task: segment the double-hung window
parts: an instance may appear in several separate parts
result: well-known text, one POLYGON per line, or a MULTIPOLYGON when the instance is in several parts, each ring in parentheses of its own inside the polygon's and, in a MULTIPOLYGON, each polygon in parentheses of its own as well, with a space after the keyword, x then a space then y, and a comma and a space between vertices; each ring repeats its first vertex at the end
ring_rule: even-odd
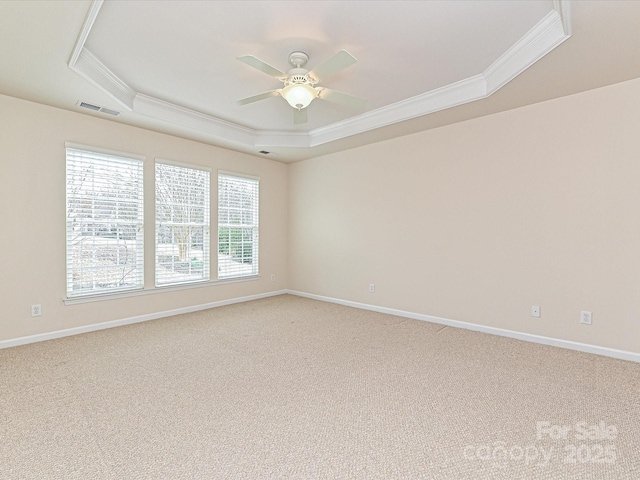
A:
POLYGON ((210 252, 209 248, 210 216, 210 171, 203 169, 178 165, 157 161, 155 167, 156 219, 156 245, 155 280, 156 286, 172 285, 209 280, 210 252))
POLYGON ((66 251, 67 273, 67 297, 99 294, 143 288, 143 163, 142 159, 90 151, 77 148, 66 148, 66 251))
POLYGON ((218 279, 249 276, 258 274, 259 202, 259 182, 257 178, 245 177, 232 174, 219 173, 218 178, 218 279))

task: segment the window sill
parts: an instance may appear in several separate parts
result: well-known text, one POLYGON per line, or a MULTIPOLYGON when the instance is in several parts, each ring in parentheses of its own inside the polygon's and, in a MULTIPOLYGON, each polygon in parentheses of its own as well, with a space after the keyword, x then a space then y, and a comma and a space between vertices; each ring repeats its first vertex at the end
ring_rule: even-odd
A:
POLYGON ((206 287, 259 280, 262 275, 253 275, 251 276, 230 278, 228 279, 189 283, 190 284, 171 285, 147 288, 122 292, 91 295, 63 298, 64 305, 71 305, 94 302, 141 296, 157 294, 206 287))

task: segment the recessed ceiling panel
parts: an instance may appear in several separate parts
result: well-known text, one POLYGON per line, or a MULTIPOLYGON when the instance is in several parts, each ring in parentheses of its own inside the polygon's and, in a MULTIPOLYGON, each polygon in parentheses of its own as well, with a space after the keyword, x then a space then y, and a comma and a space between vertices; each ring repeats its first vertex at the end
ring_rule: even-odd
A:
POLYGON ((286 1, 282 2, 248 1, 105 1, 84 46, 136 91, 256 130, 308 131, 383 107, 481 73, 553 9, 552 1, 286 1), (323 81, 320 85, 368 99, 366 109, 356 110, 322 101, 314 101, 308 109, 308 123, 294 126, 292 110, 281 97, 276 97, 239 107, 236 100, 282 87, 282 82, 235 60, 240 55, 251 54, 283 71, 290 69, 287 59, 292 51, 301 50, 309 55, 308 68, 313 68, 344 47, 359 60, 356 64, 323 81))
POLYGON ((360 1, 320 2, 298 1, 143 1, 83 0, 38 1, 0 0, 0 56, 4 62, 0 74, 0 93, 257 155, 260 150, 272 151, 283 162, 304 159, 474 118, 640 77, 640 1, 605 0, 411 1, 376 2, 360 1), (293 49, 308 52, 310 68, 343 48, 352 53, 359 61, 328 80, 325 86, 365 97, 370 101, 362 113, 345 107, 314 101, 309 108, 309 123, 294 127, 292 109, 278 96, 239 108, 233 101, 279 87, 276 80, 234 59, 240 55, 252 54, 280 69, 288 69, 287 58, 293 49), (77 106, 82 102, 122 112, 116 117, 77 106), (478 81, 451 83, 483 72, 478 81))

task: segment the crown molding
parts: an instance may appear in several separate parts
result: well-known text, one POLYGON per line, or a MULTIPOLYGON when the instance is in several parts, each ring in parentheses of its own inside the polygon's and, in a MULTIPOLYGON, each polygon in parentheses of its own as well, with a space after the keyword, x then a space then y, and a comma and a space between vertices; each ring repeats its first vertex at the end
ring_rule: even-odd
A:
POLYGON ((134 98, 138 93, 113 72, 85 47, 80 52, 75 63, 70 66, 74 71, 82 76, 111 96, 129 111, 133 111, 134 98))
POLYGON ((169 102, 137 92, 134 99, 133 110, 137 113, 168 122, 200 132, 205 133, 237 143, 258 147, 268 147, 285 145, 296 147, 309 147, 309 136, 306 132, 295 133, 276 131, 261 131, 242 126, 169 102))
POLYGON ((167 101, 138 92, 134 99, 134 112, 170 123, 220 137, 228 140, 246 145, 253 144, 256 133, 253 129, 235 124, 167 101))
POLYGON ((135 90, 113 72, 85 47, 86 43, 104 0, 93 0, 69 61, 69 67, 84 78, 104 91, 130 111, 250 147, 293 148, 306 148, 320 145, 488 97, 547 54, 571 36, 570 0, 553 0, 553 9, 529 31, 483 72, 454 83, 351 118, 305 132, 293 131, 269 131, 257 130, 154 97, 135 90))
POLYGON ((478 75, 401 101, 327 126, 314 129, 309 132, 311 146, 316 146, 340 139, 428 114, 486 97, 486 81, 482 75, 478 75))
POLYGON ((90 5, 88 12, 75 44, 74 49, 69 60, 69 66, 72 68, 76 64, 83 49, 100 10, 105 0, 93 0, 90 5))
POLYGON ((567 36, 572 36, 572 27, 570 11, 571 9, 571 5, 570 1, 566 0, 553 0, 554 10, 558 12, 562 18, 563 28, 564 31, 567 36))
POLYGON ((562 17, 556 9, 549 13, 524 36, 511 47, 482 73, 487 82, 487 96, 492 94, 547 54, 557 46, 569 38, 569 35, 565 34, 562 17))
MULTIPOLYGON (((311 147, 396 123, 488 97, 525 70, 560 44, 570 37, 564 30, 563 18, 557 9, 550 12, 481 74, 460 81, 352 118, 310 131, 311 147)), ((556 5, 560 6, 559 0, 556 5)))
POLYGON ((306 132, 269 131, 256 131, 253 145, 259 147, 284 147, 307 148, 314 146, 310 141, 310 135, 306 132))

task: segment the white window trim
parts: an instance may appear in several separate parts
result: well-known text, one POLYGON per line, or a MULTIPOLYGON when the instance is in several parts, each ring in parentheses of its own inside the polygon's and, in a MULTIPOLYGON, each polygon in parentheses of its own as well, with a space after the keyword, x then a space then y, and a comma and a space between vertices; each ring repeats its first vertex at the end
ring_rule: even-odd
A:
MULTIPOLYGON (((154 249, 154 268, 153 275, 155 288, 164 289, 168 287, 178 287, 206 283, 211 281, 212 263, 212 254, 211 235, 212 213, 211 205, 212 203, 211 183, 212 169, 208 167, 156 157, 154 164, 154 173, 153 177, 154 181, 154 207, 153 211, 154 233, 154 239, 153 243, 154 249), (206 266, 207 274, 207 278, 188 281, 170 283, 162 284, 158 284, 157 271, 157 220, 156 203, 157 201, 155 184, 156 174, 155 169, 158 164, 167 165, 187 169, 197 170, 209 173, 209 195, 207 209, 209 214, 208 217, 207 233, 208 241, 208 261, 206 266)), ((217 242, 216 244, 216 256, 217 254, 217 242)))
POLYGON ((258 220, 257 224, 258 234, 258 264, 256 267, 256 272, 249 275, 244 275, 232 276, 220 278, 219 265, 217 267, 217 277, 218 281, 224 281, 238 279, 249 278, 253 276, 260 275, 259 261, 260 257, 260 223, 262 215, 260 215, 260 211, 261 201, 260 197, 261 193, 261 178, 257 176, 242 173, 219 169, 217 172, 216 187, 217 192, 216 231, 216 258, 219 259, 219 231, 220 227, 219 218, 220 209, 219 200, 219 183, 221 175, 225 176, 241 178, 257 182, 258 188, 258 220))
POLYGON ((118 292, 98 294, 75 297, 67 297, 62 299, 63 305, 71 305, 112 300, 151 295, 198 288, 219 286, 229 284, 260 280, 263 276, 259 275, 255 275, 242 277, 236 277, 225 279, 204 281, 178 285, 171 285, 118 292))
MULTIPOLYGON (((62 303, 66 306, 89 303, 108 301, 173 292, 198 288, 213 287, 230 284, 257 281, 261 280, 262 275, 259 273, 252 275, 219 279, 218 278, 176 285, 146 286, 134 289, 101 293, 94 293, 78 296, 66 296, 61 298, 62 303)), ((134 159, 146 162, 147 157, 143 155, 71 141, 65 141, 64 145, 65 151, 68 148, 134 159)), ((216 170, 216 195, 211 197, 210 204, 210 229, 212 228, 214 215, 216 230, 215 256, 216 260, 215 270, 217 273, 217 263, 218 241, 217 230, 218 226, 217 217, 218 212, 217 208, 212 208, 214 199, 216 207, 218 202, 217 191, 217 175, 221 174, 254 180, 261 182, 261 178, 257 176, 228 170, 216 170)), ((163 163, 208 171, 213 175, 212 168, 164 159, 156 156, 155 160, 163 163)), ((154 200, 153 219, 154 238, 153 245, 155 249, 155 202, 154 200)), ((143 185, 145 191, 148 185, 145 175, 143 166, 143 185)), ((214 245, 210 245, 210 257, 212 262, 214 257, 214 245)), ((145 280, 147 275, 145 270, 147 262, 143 262, 143 273, 145 280)), ((145 208, 144 213, 145 219, 147 216, 146 207, 147 195, 144 195, 145 208)), ((154 193, 155 191, 155 174, 154 176, 154 193)), ((210 196, 211 192, 211 179, 210 181, 210 196)), ((260 228, 260 215, 258 225, 260 228)), ((147 224, 148 218, 143 222, 147 224)), ((155 279, 155 268, 153 276, 155 279)), ((145 251, 147 246, 145 242, 145 251)))
POLYGON ((146 162, 146 156, 129 152, 121 151, 79 143, 67 141, 65 143, 65 150, 68 148, 81 150, 85 150, 91 152, 102 154, 122 157, 129 158, 146 162))
POLYGON ((259 182, 261 181, 261 178, 258 176, 230 171, 224 170, 219 170, 221 169, 217 170, 217 175, 223 175, 235 177, 244 178, 249 180, 253 180, 259 182))
MULTIPOLYGON (((144 173, 146 157, 142 155, 129 152, 116 150, 102 147, 69 141, 65 141, 64 145, 65 151, 65 212, 68 208, 67 189, 66 185, 67 179, 66 165, 67 161, 67 149, 73 149, 98 154, 124 158, 139 161, 142 163, 142 244, 143 251, 142 251, 141 274, 142 286, 131 288, 116 289, 106 292, 97 292, 82 293, 75 295, 69 295, 68 286, 68 271, 65 267, 65 289, 67 294, 66 299, 70 301, 75 300, 81 301, 104 296, 134 294, 132 293, 140 292, 144 289, 145 275, 145 234, 144 230, 145 218, 145 187, 144 185, 145 177, 144 173)), ((68 248, 67 227, 65 224, 65 266, 68 261, 68 248)), ((69 221, 65 218, 65 222, 69 221)))
POLYGON ((158 163, 170 165, 178 167, 194 169, 195 170, 199 170, 211 173, 214 172, 212 168, 200 165, 183 162, 168 159, 160 157, 155 157, 155 161, 154 165, 158 163))

